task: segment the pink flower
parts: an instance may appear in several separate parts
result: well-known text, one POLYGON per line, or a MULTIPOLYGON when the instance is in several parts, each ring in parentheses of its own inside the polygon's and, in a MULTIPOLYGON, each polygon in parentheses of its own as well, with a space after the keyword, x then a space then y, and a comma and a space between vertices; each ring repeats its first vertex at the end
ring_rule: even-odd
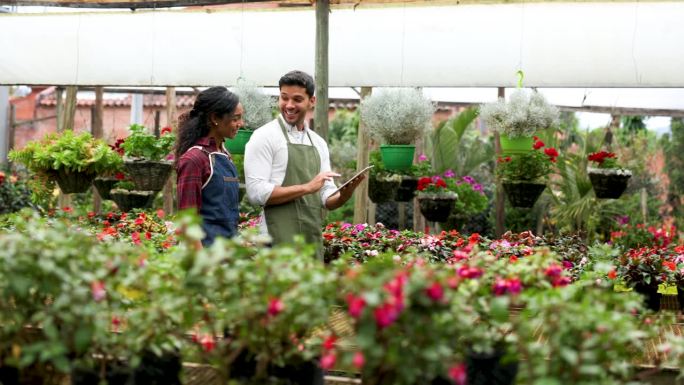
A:
POLYGON ((355 230, 358 232, 360 232, 364 230, 367 226, 364 222, 363 224, 359 224, 355 225, 355 230))
POLYGON ((206 353, 209 353, 214 350, 216 343, 215 345, 215 340, 213 336, 211 334, 207 333, 202 336, 200 340, 200 343, 203 349, 206 353))
POLYGON ((421 154, 420 156, 419 154, 418 160, 419 162, 423 162, 428 160, 427 156, 425 154, 421 154))
POLYGON ((332 350, 333 349, 335 344, 338 339, 338 337, 334 335, 330 335, 324 340, 323 345, 323 349, 326 351, 332 350))
POLYGON ((102 300, 106 297, 106 292, 104 283, 100 281, 93 281, 91 284, 91 291, 93 299, 97 302, 101 301, 102 300))
POLYGON ((361 370, 363 367, 365 363, 365 358, 362 352, 358 351, 354 354, 352 361, 352 365, 358 370, 361 370))
POLYGON ((515 295, 520 293, 522 289, 522 285, 520 280, 517 278, 512 278, 507 280, 508 288, 508 292, 511 294, 515 295))
POLYGON ((552 278, 560 276, 562 272, 562 267, 556 264, 551 264, 545 271, 545 275, 552 278))
POLYGON ((556 277, 552 282, 552 286, 555 287, 560 287, 567 286, 570 282, 570 278, 568 277, 556 277))
POLYGON ((335 352, 329 352, 322 357, 320 361, 320 365, 323 370, 328 370, 332 369, 335 365, 336 360, 336 356, 335 352))
POLYGON ((563 261, 563 267, 565 270, 569 270, 572 269, 573 265, 572 262, 568 261, 563 261))
POLYGON ((284 310, 284 305, 282 301, 279 299, 275 298, 270 300, 268 306, 267 311, 269 316, 276 316, 284 310))
POLYGON ((131 235, 132 242, 136 245, 140 245, 141 243, 140 234, 137 232, 133 232, 131 235))
POLYGON ((450 379, 456 383, 456 385, 466 385, 467 381, 467 373, 465 365, 466 364, 460 363, 451 367, 448 372, 450 379))
POLYGON ((426 289, 426 293, 429 298, 436 302, 441 301, 444 297, 444 289, 440 283, 438 282, 434 282, 431 286, 426 289))
POLYGON ((365 299, 361 296, 356 296, 351 293, 347 295, 346 299, 349 311, 350 316, 357 319, 360 317, 366 304, 365 299))
POLYGON ((163 209, 158 209, 156 212, 157 216, 159 219, 163 219, 165 217, 165 213, 163 209))
POLYGON ((385 328, 392 324, 398 317, 398 313, 397 308, 394 304, 390 303, 385 303, 374 310, 374 316, 376 321, 376 325, 381 329, 385 328))
POLYGON ((445 171, 443 175, 447 178, 452 178, 456 175, 453 170, 449 169, 445 171))
POLYGON ((499 296, 504 295, 506 292, 508 287, 507 282, 506 280, 499 278, 497 278, 492 288, 494 295, 499 296))

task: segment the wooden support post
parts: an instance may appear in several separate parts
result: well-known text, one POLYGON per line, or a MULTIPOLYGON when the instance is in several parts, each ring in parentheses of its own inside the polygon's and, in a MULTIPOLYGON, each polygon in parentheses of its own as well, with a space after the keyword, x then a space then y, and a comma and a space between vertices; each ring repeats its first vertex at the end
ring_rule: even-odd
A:
POLYGON ((154 114, 154 133, 155 137, 159 138, 160 136, 160 119, 161 111, 157 110, 156 110, 154 114))
POLYGON ((9 118, 8 149, 9 151, 13 150, 15 145, 16 129, 16 111, 14 105, 10 105, 9 114, 9 118))
MULTIPOLYGON (((504 234, 505 214, 505 195, 501 181, 497 179, 496 184, 495 209, 495 235, 499 237, 504 234)), ((500 156, 501 152, 500 137, 498 131, 494 132, 495 155, 496 157, 500 156)), ((498 98, 505 98, 505 87, 498 87, 498 98)))
MULTIPOLYGON (((414 197, 411 201, 411 206, 413 210, 413 230, 416 232, 422 232, 426 230, 427 226, 427 222, 422 214, 421 214, 418 200, 414 197)), ((425 141, 423 136, 417 138, 415 146, 416 146, 413 163, 415 164, 419 156, 424 153, 425 149, 425 141)))
MULTIPOLYGON (((356 188, 354 206, 354 223, 369 223, 369 213, 368 211, 370 202, 368 198, 368 173, 367 178, 356 188)), ((357 171, 360 171, 369 165, 370 139, 367 127, 365 125, 363 118, 361 118, 359 124, 357 139, 357 171)), ((362 100, 373 92, 371 87, 362 87, 360 96, 362 100)))
POLYGON ((329 72, 328 62, 329 56, 328 48, 329 34, 329 15, 330 9, 329 0, 316 0, 316 40, 315 63, 315 79, 316 87, 315 91, 316 99, 316 103, 314 113, 315 131, 327 141, 329 124, 328 119, 329 100, 328 96, 329 72))
POLYGON ((0 166, 7 166, 9 163, 8 157, 10 136, 13 126, 10 121, 9 86, 0 86, 0 166))
MULTIPOLYGON (((95 103, 91 111, 91 121, 92 123, 91 128, 93 137, 99 139, 103 138, 104 134, 103 129, 103 114, 104 110, 103 105, 103 87, 98 85, 95 89, 95 103)), ((100 213, 101 209, 102 199, 96 188, 93 188, 93 211, 96 213, 100 213)))
POLYGON ((66 86, 66 96, 64 100, 61 118, 61 123, 58 128, 61 128, 60 132, 66 129, 73 129, 75 115, 77 102, 77 86, 66 86))
MULTIPOLYGON (((166 116, 167 126, 171 127, 173 132, 177 132, 177 125, 176 116, 177 112, 176 107, 176 91, 175 87, 168 87, 166 91, 166 116)), ((163 202, 164 200, 163 208, 166 214, 170 214, 174 212, 174 189, 176 178, 175 172, 172 172, 163 189, 163 202)))
POLYGON ((63 119, 62 117, 64 113, 63 98, 63 94, 64 88, 59 86, 55 88, 55 95, 56 93, 55 102, 56 100, 55 109, 56 109, 55 114, 57 121, 57 132, 62 132, 64 128, 63 125, 63 119))

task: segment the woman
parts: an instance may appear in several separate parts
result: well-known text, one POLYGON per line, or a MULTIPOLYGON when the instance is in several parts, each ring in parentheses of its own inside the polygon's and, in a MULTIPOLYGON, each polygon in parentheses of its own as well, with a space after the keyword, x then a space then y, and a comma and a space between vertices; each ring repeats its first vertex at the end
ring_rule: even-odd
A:
POLYGON ((176 158, 178 206, 179 210, 191 208, 196 208, 202 218, 202 227, 206 235, 201 244, 205 247, 211 245, 218 236, 229 238, 236 234, 239 217, 238 173, 230 155, 223 145, 225 138, 234 138, 239 128, 243 126, 243 108, 237 96, 224 87, 211 87, 198 95, 191 111, 180 118, 176 147, 176 158))

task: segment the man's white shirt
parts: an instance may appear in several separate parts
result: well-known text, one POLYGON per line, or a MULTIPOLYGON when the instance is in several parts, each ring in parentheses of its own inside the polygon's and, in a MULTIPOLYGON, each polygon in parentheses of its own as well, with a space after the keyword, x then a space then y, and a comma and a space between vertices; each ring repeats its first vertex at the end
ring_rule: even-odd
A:
MULTIPOLYGON (((278 120, 283 118, 279 117, 254 131, 245 149, 244 168, 247 197, 252 204, 264 206, 270 197, 276 186, 281 186, 286 175, 288 159, 287 142, 283 134, 278 120)), ((328 146, 325 140, 306 126, 301 131, 283 121, 291 143, 295 144, 312 145, 317 149, 320 159, 320 172, 331 171, 328 146)), ((327 200, 337 188, 333 181, 326 181, 318 194, 324 207, 327 200)), ((265 230, 265 222, 262 217, 262 230, 265 230)))

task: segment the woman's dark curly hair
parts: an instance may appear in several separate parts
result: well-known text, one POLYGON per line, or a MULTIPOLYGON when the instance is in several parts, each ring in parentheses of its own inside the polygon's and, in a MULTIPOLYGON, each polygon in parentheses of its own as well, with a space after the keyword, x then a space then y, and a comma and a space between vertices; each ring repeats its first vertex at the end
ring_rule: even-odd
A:
POLYGON ((220 86, 216 86, 207 89, 199 93, 196 99, 192 110, 183 114, 179 118, 179 123, 175 153, 176 163, 184 153, 194 145, 198 139, 207 136, 210 130, 210 125, 209 118, 213 115, 217 118, 222 118, 226 115, 233 114, 239 103, 239 99, 237 95, 229 91, 226 87, 220 86))

